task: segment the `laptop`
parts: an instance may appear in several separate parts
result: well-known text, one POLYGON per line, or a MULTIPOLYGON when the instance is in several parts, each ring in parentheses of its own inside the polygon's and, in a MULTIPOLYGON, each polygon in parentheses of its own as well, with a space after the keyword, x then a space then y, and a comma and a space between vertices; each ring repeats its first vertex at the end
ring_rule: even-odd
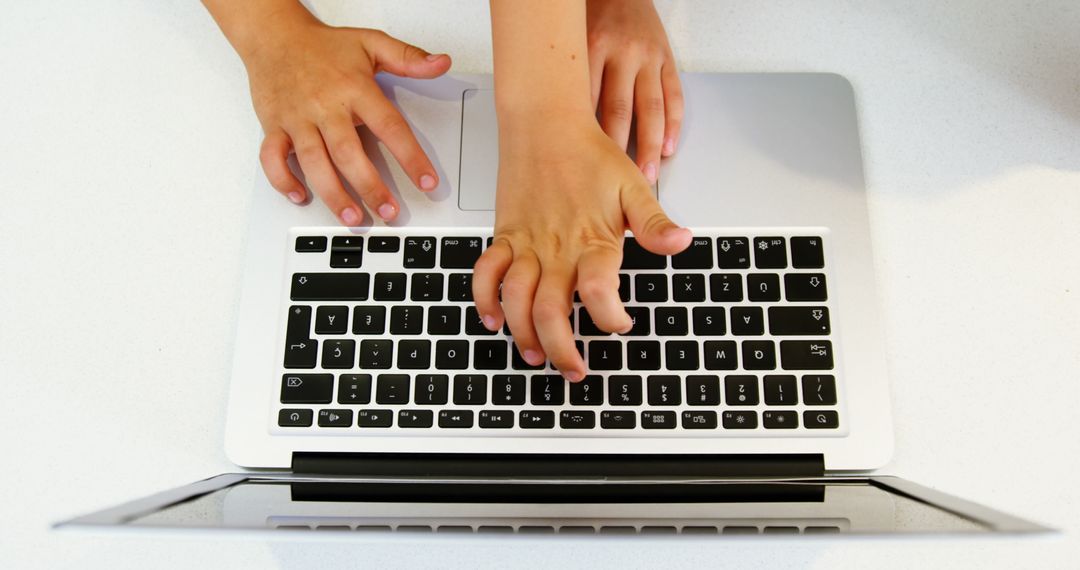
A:
POLYGON ((854 94, 848 81, 834 74, 684 74, 687 115, 678 154, 664 162, 654 191, 671 218, 695 231, 691 247, 674 257, 652 255, 626 235, 619 293, 635 323, 629 334, 600 332, 579 302, 569 320, 590 373, 581 383, 569 384, 550 365, 530 366, 518 354, 507 331, 486 331, 471 301, 471 268, 491 239, 498 163, 496 121, 490 75, 454 75, 427 81, 380 77, 382 89, 403 111, 440 174, 441 186, 429 195, 418 192, 382 146, 361 128, 366 148, 403 209, 396 223, 345 230, 320 203, 297 208, 274 192, 261 174, 255 178, 224 449, 242 473, 225 474, 61 523, 70 528, 217 529, 244 532, 333 530, 389 537, 425 534, 804 535, 860 533, 1035 533, 1047 528, 874 471, 889 462, 893 443, 889 395, 854 94))

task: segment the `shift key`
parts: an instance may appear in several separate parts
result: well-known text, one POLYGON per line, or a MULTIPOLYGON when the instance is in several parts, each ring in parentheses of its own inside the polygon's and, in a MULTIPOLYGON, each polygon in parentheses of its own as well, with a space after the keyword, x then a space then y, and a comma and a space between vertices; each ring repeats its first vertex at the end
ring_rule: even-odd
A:
POLYGON ((290 296, 293 301, 327 301, 340 300, 363 301, 368 299, 370 276, 366 273, 341 272, 339 273, 297 273, 293 275, 291 282, 291 291, 290 296))

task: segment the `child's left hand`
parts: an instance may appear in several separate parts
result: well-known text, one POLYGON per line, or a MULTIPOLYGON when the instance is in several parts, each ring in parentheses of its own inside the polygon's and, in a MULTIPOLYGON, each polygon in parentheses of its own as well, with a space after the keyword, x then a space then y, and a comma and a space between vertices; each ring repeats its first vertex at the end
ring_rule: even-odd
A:
POLYGON ((604 131, 625 150, 628 142, 632 119, 636 118, 637 140, 636 163, 651 184, 657 180, 660 158, 674 154, 683 115, 683 96, 673 54, 663 26, 651 0, 587 0, 588 45, 593 106, 599 108, 600 123, 604 131))

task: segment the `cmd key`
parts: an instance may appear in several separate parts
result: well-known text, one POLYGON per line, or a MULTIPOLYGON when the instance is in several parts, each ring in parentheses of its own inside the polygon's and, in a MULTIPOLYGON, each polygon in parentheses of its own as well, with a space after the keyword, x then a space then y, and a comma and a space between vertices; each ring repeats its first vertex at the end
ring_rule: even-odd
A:
POLYGON ((441 241, 441 250, 440 267, 447 269, 472 269, 476 261, 482 253, 483 243, 480 237, 444 237, 441 241))

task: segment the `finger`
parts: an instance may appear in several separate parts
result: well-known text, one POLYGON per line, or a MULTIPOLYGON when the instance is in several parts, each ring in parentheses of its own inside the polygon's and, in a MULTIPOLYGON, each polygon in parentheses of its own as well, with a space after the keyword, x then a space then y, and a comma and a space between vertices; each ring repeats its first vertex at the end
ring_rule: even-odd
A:
POLYGON ((365 30, 365 45, 372 56, 377 70, 383 70, 402 77, 431 78, 437 77, 447 72, 452 64, 451 58, 446 54, 431 54, 420 48, 401 41, 380 30, 365 30))
POLYGON ((661 80, 660 70, 653 68, 643 68, 636 77, 634 100, 637 141, 636 154, 637 164, 651 185, 657 181, 660 156, 665 133, 665 103, 661 80))
POLYGON ((573 267, 557 262, 543 266, 532 307, 532 319, 539 341, 550 362, 568 380, 572 382, 580 381, 585 376, 585 364, 575 346, 573 334, 568 318, 572 305, 572 295, 575 276, 573 267))
POLYGON ((411 128, 397 108, 386 98, 373 82, 365 91, 362 101, 353 104, 354 111, 380 140, 387 146, 397 161, 418 188, 425 191, 434 190, 438 184, 438 177, 430 160, 419 144, 411 128))
POLYGON ((531 251, 515 252, 513 260, 505 276, 502 286, 502 307, 508 325, 523 358, 531 365, 543 364, 545 357, 532 322, 532 307, 540 274, 539 262, 531 251))
POLYGON ((597 48, 590 46, 589 55, 590 84, 591 92, 591 99, 594 112, 598 109, 599 100, 602 84, 606 57, 606 53, 597 48))
POLYGON ((268 180, 272 187, 296 204, 303 204, 306 200, 306 191, 302 184, 290 170, 287 162, 289 153, 291 149, 291 142, 286 134, 280 130, 275 130, 267 134, 262 143, 259 156, 261 165, 268 180))
POLYGON ((331 158, 337 168, 371 211, 376 212, 383 220, 390 221, 398 215, 399 206, 365 153, 355 128, 350 120, 341 117, 332 120, 320 128, 331 158))
POLYGON ((578 264, 577 290, 594 323, 602 330, 609 332, 624 333, 630 330, 633 324, 619 297, 619 271, 622 260, 621 239, 618 245, 610 244, 591 246, 584 252, 578 264))
POLYGON ((319 131, 312 124, 288 133, 293 140, 298 162, 310 187, 345 226, 358 226, 363 220, 362 210, 348 194, 342 185, 332 164, 319 131))
POLYGON ((673 255, 687 248, 693 238, 690 230, 680 227, 668 218, 653 195, 649 186, 642 184, 625 189, 621 195, 621 203, 630 228, 638 242, 647 250, 662 255, 673 255))
POLYGON ((624 150, 627 146, 632 117, 635 73, 623 66, 608 63, 604 69, 600 98, 600 111, 601 125, 604 131, 624 150))
POLYGON ((670 63, 663 66, 661 73, 661 81, 664 93, 665 125, 665 130, 662 155, 666 157, 673 155, 679 139, 684 113, 684 101, 680 79, 674 64, 670 63))
POLYGON ((497 331, 503 326, 504 316, 499 300, 499 287, 513 260, 513 253, 508 243, 502 240, 495 240, 491 246, 487 248, 474 264, 472 287, 474 301, 483 324, 488 330, 497 331))

